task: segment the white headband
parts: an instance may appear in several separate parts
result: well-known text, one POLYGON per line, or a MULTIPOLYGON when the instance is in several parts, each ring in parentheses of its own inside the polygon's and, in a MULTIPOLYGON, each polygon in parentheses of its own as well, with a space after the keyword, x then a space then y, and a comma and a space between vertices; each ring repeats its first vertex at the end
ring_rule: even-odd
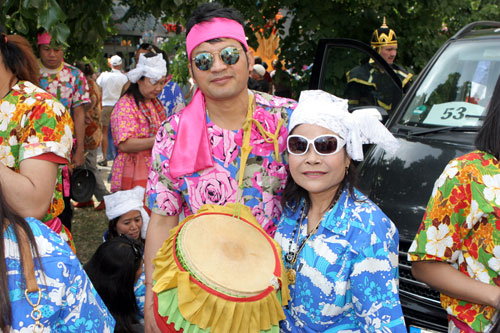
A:
POLYGON ((167 72, 166 67, 166 63, 161 54, 156 54, 158 55, 149 58, 145 57, 141 52, 137 66, 126 74, 130 82, 135 83, 143 76, 150 78, 152 84, 156 84, 162 77, 166 76, 167 72))
POLYGON ((362 144, 376 143, 390 153, 395 153, 399 146, 398 141, 379 120, 377 116, 362 110, 357 110, 352 113, 348 112, 348 100, 339 98, 321 90, 307 90, 301 92, 298 104, 291 117, 289 125, 289 133, 297 126, 303 124, 309 124, 321 126, 336 133, 346 141, 346 145, 347 153, 352 160, 363 161, 363 153, 362 144))
POLYGON ((106 215, 109 220, 114 219, 134 210, 138 210, 141 214, 143 222, 141 230, 141 237, 144 239, 146 235, 147 228, 149 221, 149 216, 144 208, 144 198, 145 190, 142 186, 137 186, 132 190, 119 191, 103 197, 106 209, 106 215))

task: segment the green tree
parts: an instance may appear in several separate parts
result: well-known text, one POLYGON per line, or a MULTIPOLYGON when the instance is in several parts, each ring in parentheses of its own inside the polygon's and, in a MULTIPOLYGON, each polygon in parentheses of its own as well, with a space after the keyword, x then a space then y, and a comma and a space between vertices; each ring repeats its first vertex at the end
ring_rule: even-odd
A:
MULTIPOLYGON (((370 43, 372 31, 380 26, 385 16, 390 27, 397 32, 399 48, 397 62, 408 68, 414 73, 418 74, 432 56, 443 43, 465 25, 473 21, 486 20, 497 20, 500 16, 500 6, 497 0, 338 0, 311 0, 307 1, 293 0, 219 0, 222 5, 236 7, 249 22, 245 28, 251 46, 257 47, 257 42, 252 29, 262 28, 264 36, 269 36, 273 28, 277 30, 281 37, 281 49, 280 58, 285 60, 288 65, 299 73, 302 80, 293 82, 296 93, 307 87, 310 73, 301 71, 302 68, 313 63, 317 44, 320 38, 351 38, 370 43), (269 20, 273 19, 280 9, 286 16, 273 26, 265 25, 269 20)), ((186 19, 195 7, 207 1, 180 1, 143 0, 136 3, 156 10, 167 21, 185 24, 186 19)))
POLYGON ((65 0, 5 0, 1 9, 0 21, 6 28, 7 32, 17 33, 26 37, 35 45, 37 31, 42 28, 50 32, 53 37, 54 42, 67 46, 66 58, 70 61, 86 58, 97 59, 102 51, 102 46, 106 38, 113 33, 112 10, 112 1, 87 0, 83 1, 65 0))
MULTIPOLYGON (((419 72, 443 42, 468 23, 480 20, 497 20, 500 16, 500 6, 497 0, 308 0, 219 0, 222 5, 237 8, 249 22, 245 28, 251 46, 257 47, 257 42, 252 29, 262 29, 264 35, 268 37, 274 28, 281 37, 281 49, 280 58, 285 60, 289 67, 294 69, 300 74, 301 80, 294 83, 296 91, 306 87, 309 79, 309 72, 302 72, 302 68, 313 63, 317 44, 320 38, 353 38, 369 43, 373 30, 381 25, 384 15, 387 19, 388 25, 396 31, 399 43, 398 62, 415 73, 419 72), (265 25, 273 19, 280 9, 286 16, 273 26, 265 25), (448 31, 441 31, 444 23, 448 31)), ((90 0, 81 1, 67 0, 4 0, 0 20, 10 31, 26 35, 34 42, 37 29, 42 27, 50 31, 57 41, 69 45, 69 59, 94 58, 101 52, 104 40, 115 32, 112 16, 112 1, 90 0)), ((199 4, 208 1, 202 0, 120 0, 113 3, 127 5, 130 9, 121 20, 150 13, 166 22, 185 25, 187 17, 199 4)), ((182 38, 175 37, 171 43, 177 47, 173 68, 178 68, 178 76, 182 75, 180 67, 186 65, 185 50, 180 45, 182 38)))

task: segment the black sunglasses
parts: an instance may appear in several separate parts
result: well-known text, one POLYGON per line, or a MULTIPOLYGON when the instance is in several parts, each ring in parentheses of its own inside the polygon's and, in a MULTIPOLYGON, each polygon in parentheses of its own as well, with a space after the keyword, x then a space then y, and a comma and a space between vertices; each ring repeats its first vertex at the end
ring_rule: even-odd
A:
POLYGON ((310 140, 303 136, 299 135, 290 135, 287 139, 287 148, 289 153, 293 155, 302 155, 306 154, 311 144, 317 154, 322 155, 331 155, 335 154, 340 151, 345 144, 344 140, 336 135, 322 135, 310 140))
POLYGON ((225 64, 229 65, 233 65, 237 63, 240 57, 240 49, 231 46, 223 49, 218 52, 203 52, 196 55, 193 59, 195 64, 198 69, 202 71, 206 71, 210 69, 213 65, 214 61, 214 55, 218 54, 220 58, 225 64))

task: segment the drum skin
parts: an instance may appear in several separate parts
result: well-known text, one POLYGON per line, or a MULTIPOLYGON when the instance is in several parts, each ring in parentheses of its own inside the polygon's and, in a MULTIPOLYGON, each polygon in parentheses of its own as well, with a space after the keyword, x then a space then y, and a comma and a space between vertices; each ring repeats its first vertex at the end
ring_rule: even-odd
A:
POLYGON ((275 250, 273 251, 272 244, 256 227, 249 223, 228 215, 214 214, 206 214, 190 220, 182 228, 176 243, 176 247, 182 256, 182 262, 186 265, 185 269, 189 271, 197 280, 210 287, 225 294, 239 297, 250 296, 255 296, 265 291, 270 285, 276 266, 275 250))

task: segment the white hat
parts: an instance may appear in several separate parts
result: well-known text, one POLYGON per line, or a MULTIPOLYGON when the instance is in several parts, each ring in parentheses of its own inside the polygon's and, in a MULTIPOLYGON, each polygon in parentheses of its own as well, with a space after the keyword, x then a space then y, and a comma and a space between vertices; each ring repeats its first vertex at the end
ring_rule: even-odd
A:
POLYGON ((136 210, 140 211, 143 222, 141 230, 141 237, 145 239, 147 228, 149 221, 149 216, 144 208, 144 198, 145 190, 142 186, 137 186, 132 190, 119 191, 103 197, 106 209, 106 215, 110 221, 111 220, 121 216, 131 211, 136 210))
POLYGON ((321 90, 307 90, 301 92, 297 106, 291 116, 289 124, 289 133, 297 126, 303 124, 309 124, 321 126, 337 134, 346 141, 346 150, 350 158, 359 161, 363 160, 363 154, 362 145, 372 143, 377 144, 390 153, 395 153, 399 146, 398 141, 379 120, 377 115, 363 110, 357 110, 352 113, 348 112, 348 100, 337 97, 321 90))
POLYGON ((122 64, 122 59, 121 57, 117 55, 113 55, 110 59, 110 64, 113 66, 118 66, 122 64))
POLYGON ((266 69, 260 64, 256 64, 253 66, 253 70, 261 76, 264 76, 266 71, 266 69))
POLYGON ((163 58, 162 54, 158 54, 155 56, 149 58, 145 57, 144 53, 140 53, 139 60, 137 66, 133 69, 128 72, 127 76, 130 82, 135 83, 144 76, 150 78, 152 84, 156 84, 161 78, 167 75, 166 62, 163 58))

